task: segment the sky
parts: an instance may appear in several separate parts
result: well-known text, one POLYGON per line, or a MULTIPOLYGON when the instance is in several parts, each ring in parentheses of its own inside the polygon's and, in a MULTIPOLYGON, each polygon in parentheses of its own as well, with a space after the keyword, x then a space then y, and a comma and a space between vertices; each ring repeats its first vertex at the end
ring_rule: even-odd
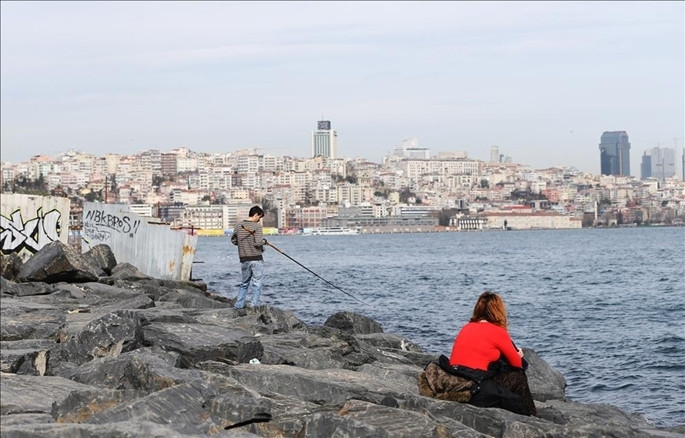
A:
POLYGON ((184 146, 198 152, 227 152, 256 147, 261 153, 302 157, 311 156, 311 132, 319 119, 330 120, 339 137, 339 157, 362 157, 377 162, 406 139, 415 138, 432 152, 466 151, 470 158, 489 160, 492 144, 515 162, 538 168, 564 165, 599 174, 599 138, 604 131, 627 131, 631 144, 631 174, 638 176, 642 152, 657 146, 682 149, 685 135, 685 2, 399 2, 218 2, 58 2, 2 1, 0 6, 1 160, 19 162, 39 154, 56 156, 71 149, 102 155, 108 152, 130 154, 149 149, 165 151, 184 146))

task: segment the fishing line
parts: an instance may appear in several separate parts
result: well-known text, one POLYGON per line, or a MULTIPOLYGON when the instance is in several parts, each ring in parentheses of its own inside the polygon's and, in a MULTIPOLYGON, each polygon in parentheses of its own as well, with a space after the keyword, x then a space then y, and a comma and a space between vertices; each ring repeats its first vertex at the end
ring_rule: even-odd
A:
MULTIPOLYGON (((265 243, 272 248, 289 259, 308 271, 331 286, 363 304, 364 304, 370 307, 374 307, 372 305, 366 302, 347 292, 341 288, 322 277, 318 274, 309 268, 293 258, 274 245, 269 242, 265 239, 265 243)), ((250 230, 243 225, 240 226, 254 236, 254 231, 250 230)))

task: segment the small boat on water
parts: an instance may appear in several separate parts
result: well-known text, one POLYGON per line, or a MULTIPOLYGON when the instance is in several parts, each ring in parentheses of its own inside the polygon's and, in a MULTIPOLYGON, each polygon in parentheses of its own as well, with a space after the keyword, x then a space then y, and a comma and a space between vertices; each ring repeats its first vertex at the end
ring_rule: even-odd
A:
POLYGON ((308 230, 311 231, 307 234, 316 235, 354 235, 360 233, 359 229, 352 228, 334 227, 320 227, 318 228, 312 228, 308 230))

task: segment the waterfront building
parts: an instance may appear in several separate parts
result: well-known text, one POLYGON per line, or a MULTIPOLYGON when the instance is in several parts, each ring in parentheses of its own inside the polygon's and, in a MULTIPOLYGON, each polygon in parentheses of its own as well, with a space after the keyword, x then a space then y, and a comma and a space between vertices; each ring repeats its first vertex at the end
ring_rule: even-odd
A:
POLYGON ((434 231, 439 224, 438 218, 433 216, 419 216, 415 217, 407 216, 395 216, 377 217, 366 215, 355 215, 353 216, 338 216, 327 218, 322 221, 321 226, 329 228, 355 229, 359 229, 362 234, 369 233, 405 233, 434 231))
POLYGON ((336 131, 331 129, 331 122, 326 120, 317 121, 317 130, 312 131, 312 157, 322 156, 330 158, 337 158, 338 150, 338 135, 336 131))
POLYGON ((499 212, 482 212, 476 216, 487 220, 484 224, 485 229, 505 229, 520 230, 543 229, 565 229, 582 228, 582 221, 574 217, 552 212, 534 211, 520 209, 523 211, 499 212))
POLYGON ((602 175, 619 175, 630 176, 630 143, 626 131, 607 131, 602 134, 599 145, 600 153, 600 166, 602 175))
POLYGON ((482 231, 486 226, 488 221, 487 218, 469 215, 458 214, 450 219, 450 227, 454 227, 461 231, 482 231))

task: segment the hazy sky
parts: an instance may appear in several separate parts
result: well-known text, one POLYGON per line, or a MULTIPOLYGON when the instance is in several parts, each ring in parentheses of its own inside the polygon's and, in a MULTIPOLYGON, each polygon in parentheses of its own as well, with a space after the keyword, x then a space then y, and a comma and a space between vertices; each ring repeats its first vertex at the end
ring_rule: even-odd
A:
POLYGON ((126 154, 152 148, 166 151, 183 145, 199 152, 228 152, 255 146, 265 153, 303 157, 311 155, 311 132, 323 115, 339 133, 339 156, 364 157, 376 162, 405 139, 415 137, 433 152, 466 150, 471 158, 488 160, 491 144, 517 162, 538 168, 566 164, 599 174, 599 140, 603 131, 626 130, 631 141, 631 174, 639 176, 639 160, 644 150, 658 145, 682 148, 685 135, 685 2, 677 2, 186 2, 1 2, 1 160, 22 162, 37 154, 55 155, 73 148, 101 155, 109 151, 126 154))

